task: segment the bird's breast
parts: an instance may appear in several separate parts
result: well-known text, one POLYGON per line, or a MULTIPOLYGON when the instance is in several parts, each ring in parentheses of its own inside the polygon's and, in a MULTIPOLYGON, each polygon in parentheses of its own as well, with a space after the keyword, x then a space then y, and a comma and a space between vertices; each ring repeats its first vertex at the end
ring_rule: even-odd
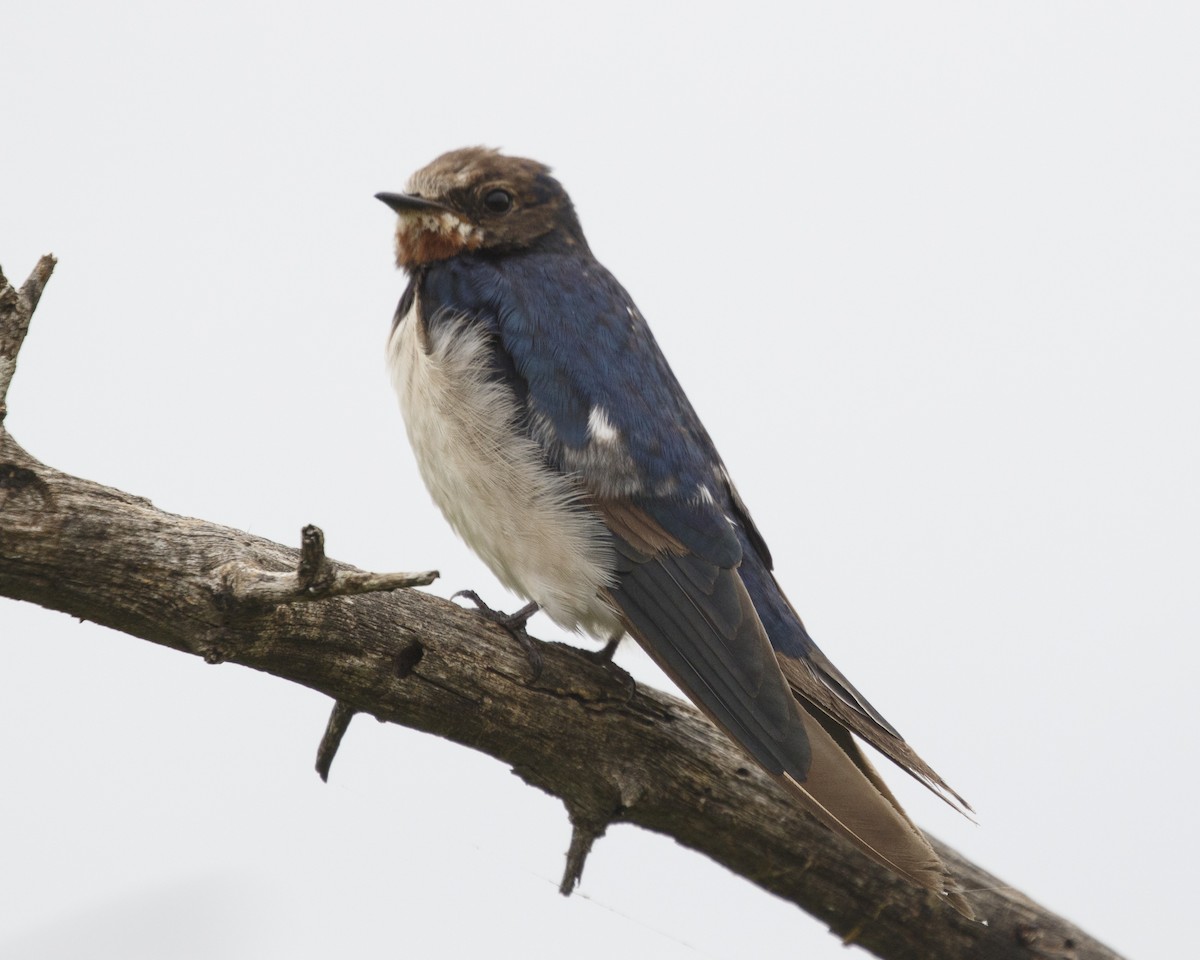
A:
POLYGON ((419 298, 394 330, 389 345, 389 363, 412 447, 425 485, 451 525, 509 589, 538 603, 561 626, 605 636, 620 630, 614 612, 597 594, 612 582, 614 560, 607 531, 596 514, 581 502, 578 483, 547 466, 539 445, 519 429, 519 409, 511 388, 491 374, 489 335, 466 319, 440 323, 424 337, 420 335, 419 298))

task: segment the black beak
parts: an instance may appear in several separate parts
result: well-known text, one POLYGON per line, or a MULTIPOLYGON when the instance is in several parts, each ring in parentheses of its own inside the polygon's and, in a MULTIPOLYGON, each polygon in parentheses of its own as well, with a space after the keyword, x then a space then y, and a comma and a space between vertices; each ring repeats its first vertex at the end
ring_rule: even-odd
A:
POLYGON ((400 215, 407 213, 424 212, 449 212, 449 208, 438 202, 413 195, 383 192, 375 194, 376 199, 380 200, 400 215))

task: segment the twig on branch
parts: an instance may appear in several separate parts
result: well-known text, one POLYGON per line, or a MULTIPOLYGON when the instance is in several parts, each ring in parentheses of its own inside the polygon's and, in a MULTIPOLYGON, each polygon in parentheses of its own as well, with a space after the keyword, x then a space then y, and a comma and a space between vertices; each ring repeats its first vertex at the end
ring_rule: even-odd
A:
MULTIPOLYGON (((327 771, 347 723, 356 711, 435 734, 495 757, 529 783, 563 800, 574 830, 562 887, 574 887, 593 842, 610 823, 628 823, 666 834, 807 911, 856 944, 889 960, 1120 960, 1113 951, 936 841, 934 845, 989 924, 969 922, 925 892, 912 887, 807 817, 790 797, 690 706, 644 686, 632 691, 609 671, 563 644, 540 644, 544 670, 530 683, 526 657, 501 628, 446 601, 401 587, 430 581, 432 574, 371 574, 326 560, 315 528, 300 552, 233 529, 164 513, 142 498, 59 472, 26 454, 0 422, 0 595, 38 604, 191 654, 230 660, 323 692, 336 703, 317 762, 327 771)), ((48 271, 42 271, 27 295, 12 296, 6 283, 0 289, 0 354, 11 364, 48 271)))
POLYGON ((572 830, 564 871, 559 890, 564 896, 569 896, 580 883, 587 857, 590 853, 594 842, 605 834, 610 819, 597 818, 581 810, 572 810, 568 804, 568 809, 572 830))
POLYGON ((237 559, 223 564, 215 571, 217 583, 213 598, 221 610, 230 611, 251 607, 264 608, 302 601, 320 600, 429 585, 439 577, 438 571, 425 571, 417 573, 374 573, 338 567, 324 555, 324 533, 315 525, 308 525, 302 529, 302 549, 296 570, 288 572, 274 572, 237 559))
POLYGON ((0 425, 7 415, 7 393, 15 370, 17 358, 27 332, 30 320, 57 262, 53 255, 47 254, 42 257, 26 281, 19 290, 12 286, 0 270, 0 425))
MULTIPOLYGON (((428 585, 438 578, 438 571, 380 574, 341 569, 327 558, 324 548, 324 533, 319 527, 309 524, 302 529, 300 558, 295 573, 283 573, 266 570, 237 560, 221 565, 216 572, 219 585, 214 595, 214 601, 220 609, 230 613, 248 608, 267 608, 300 601, 319 600, 428 585)), ((338 700, 335 704, 319 747, 315 767, 322 780, 327 781, 332 763, 353 717, 358 712, 351 704, 338 700)), ((212 662, 225 659, 225 651, 217 652, 211 647, 205 657, 212 662)))
POLYGON ((322 780, 327 782, 332 763, 351 721, 357 712, 353 706, 343 701, 336 701, 330 715, 325 732, 319 745, 315 767, 322 780))

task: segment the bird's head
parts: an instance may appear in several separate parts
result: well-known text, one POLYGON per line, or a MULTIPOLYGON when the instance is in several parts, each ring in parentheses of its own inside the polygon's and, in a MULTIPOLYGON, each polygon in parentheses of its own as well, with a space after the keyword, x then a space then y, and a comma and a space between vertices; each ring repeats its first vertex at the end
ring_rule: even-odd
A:
POLYGON ((569 197, 545 165, 528 159, 504 156, 492 149, 471 146, 444 154, 411 176, 404 194, 382 193, 375 195, 397 213, 396 250, 398 266, 409 268, 449 258, 467 251, 506 253, 538 247, 588 249, 569 197))

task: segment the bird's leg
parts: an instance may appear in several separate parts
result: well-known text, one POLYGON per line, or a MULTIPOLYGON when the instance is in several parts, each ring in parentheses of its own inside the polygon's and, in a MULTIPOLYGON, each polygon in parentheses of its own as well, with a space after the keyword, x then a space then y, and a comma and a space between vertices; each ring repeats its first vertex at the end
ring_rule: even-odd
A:
POLYGON ((614 656, 622 638, 626 635, 622 631, 616 633, 609 638, 602 649, 597 651, 583 651, 585 655, 599 664, 604 665, 612 665, 614 661, 614 656))
POLYGON ((613 676, 622 682, 629 689, 629 699, 631 699, 636 691, 636 683, 630 674, 616 663, 614 659, 615 652, 625 635, 624 631, 618 631, 608 638, 603 648, 597 651, 578 650, 581 655, 603 667, 613 676))
POLYGON ((533 675, 532 680, 536 681, 540 677, 543 667, 543 659, 536 639, 529 635, 526 629, 527 620, 540 610, 537 602, 531 602, 513 613, 509 614, 491 608, 473 590, 461 590, 452 595, 451 599, 462 597, 474 603, 480 616, 502 627, 518 642, 525 654, 533 675))

